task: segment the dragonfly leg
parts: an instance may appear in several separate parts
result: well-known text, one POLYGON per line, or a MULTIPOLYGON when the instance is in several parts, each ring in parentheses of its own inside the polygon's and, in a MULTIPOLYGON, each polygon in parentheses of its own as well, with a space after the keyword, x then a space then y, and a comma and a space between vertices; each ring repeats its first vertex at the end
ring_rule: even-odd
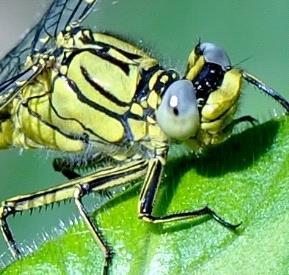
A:
POLYGON ((84 195, 88 194, 89 187, 88 184, 81 184, 76 186, 76 189, 74 195, 75 203, 80 213, 80 214, 89 230, 93 238, 103 252, 105 263, 104 261, 103 271, 103 275, 108 274, 110 263, 111 265, 112 255, 112 251, 107 244, 105 240, 97 226, 95 221, 93 220, 92 220, 85 207, 81 200, 84 195))
POLYGON ((234 231, 240 224, 232 224, 228 222, 221 217, 217 213, 207 206, 196 210, 170 214, 163 216, 153 216, 153 206, 154 206, 158 188, 159 188, 160 182, 163 166, 160 160, 155 159, 150 162, 148 166, 148 170, 141 193, 139 207, 139 217, 144 220, 148 222, 155 223, 163 223, 191 219, 207 215, 211 216, 211 217, 222 225, 234 231))
POLYGON ((21 257, 21 253, 13 236, 13 234, 6 220, 10 215, 28 210, 32 211, 35 208, 73 198, 79 211, 94 239, 104 253, 105 263, 103 270, 103 274, 107 274, 111 263, 112 256, 112 252, 107 245, 98 228, 89 216, 81 200, 86 195, 92 192, 101 192, 107 189, 122 185, 135 180, 145 175, 147 168, 148 161, 144 159, 139 159, 130 161, 118 166, 113 166, 105 168, 88 175, 72 180, 67 183, 31 194, 23 195, 14 197, 2 202, 0 208, 0 228, 3 234, 5 240, 14 258, 17 259, 21 257))
POLYGON ((0 209, 0 227, 5 240, 12 255, 15 259, 17 259, 21 257, 21 253, 17 246, 12 233, 10 229, 6 220, 6 218, 10 215, 15 213, 15 211, 12 207, 6 206, 1 206, 0 209))

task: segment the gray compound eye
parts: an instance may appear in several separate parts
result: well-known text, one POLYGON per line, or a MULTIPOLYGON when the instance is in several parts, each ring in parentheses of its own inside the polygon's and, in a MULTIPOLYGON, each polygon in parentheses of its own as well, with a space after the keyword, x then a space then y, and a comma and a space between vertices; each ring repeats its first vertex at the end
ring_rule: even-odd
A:
POLYGON ((198 50, 201 51, 206 61, 207 62, 214 63, 219 65, 225 70, 226 70, 231 67, 231 63, 229 58, 226 52, 223 48, 219 47, 212 43, 200 43, 202 44, 198 45, 198 50))
POLYGON ((162 99, 161 103, 156 112, 156 118, 158 123, 165 134, 172 138, 183 140, 193 136, 196 134, 200 126, 200 120, 198 108, 197 109, 196 91, 193 85, 190 81, 186 80, 178 80, 171 84, 167 89, 162 99))

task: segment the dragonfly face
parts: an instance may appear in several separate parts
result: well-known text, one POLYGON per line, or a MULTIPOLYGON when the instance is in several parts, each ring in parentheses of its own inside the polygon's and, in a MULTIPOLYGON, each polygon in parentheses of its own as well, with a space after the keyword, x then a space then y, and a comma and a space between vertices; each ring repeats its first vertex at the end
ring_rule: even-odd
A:
MULTIPOLYGON (((209 215, 224 226, 234 229, 237 225, 233 225, 224 220, 208 207, 192 211, 159 217, 153 215, 153 208, 170 144, 176 140, 184 142, 197 152, 207 147, 221 142, 228 137, 236 124, 243 121, 255 122, 253 118, 249 116, 234 119, 237 108, 243 80, 251 83, 274 98, 289 112, 289 103, 275 91, 247 73, 232 67, 225 51, 211 43, 199 43, 190 54, 186 74, 181 78, 176 71, 163 68, 156 59, 134 45, 107 34, 94 33, 90 30, 79 27, 76 21, 81 21, 93 6, 93 1, 54 1, 41 23, 33 29, 32 35, 23 39, 34 49, 29 52, 26 43, 23 52, 28 55, 25 68, 17 65, 15 70, 10 70, 11 78, 7 78, 6 72, 0 87, 0 116, 1 120, 0 145, 2 149, 12 146, 24 148, 43 148, 68 153, 78 153, 79 158, 64 157, 54 160, 54 169, 61 172, 71 181, 64 184, 32 194, 15 197, 2 202, 0 209, 0 228, 11 252, 17 259, 21 254, 6 220, 9 215, 68 199, 73 199, 90 232, 105 254, 104 274, 108 272, 111 261, 111 251, 98 228, 90 218, 82 201, 83 197, 92 192, 102 192, 116 186, 120 186, 140 178, 144 178, 138 206, 139 217, 146 221, 158 223, 189 219, 203 215, 209 215), (95 165, 113 163, 88 175, 82 175, 77 172, 79 168, 87 167, 91 163, 95 165), (64 14, 69 13, 68 19, 63 17, 56 7, 61 7, 64 14), (50 33, 42 39, 42 33, 50 33), (53 18, 58 20, 51 25, 53 18), (58 26, 51 29, 47 26, 58 26)), ((21 43, 10 53, 10 57, 22 48, 21 43)), ((9 55, 0 63, 1 67, 11 60, 9 55)))
POLYGON ((189 57, 186 75, 186 79, 190 80, 193 84, 196 90, 196 95, 198 102, 198 106, 201 118, 199 130, 195 138, 189 141, 193 148, 199 147, 203 148, 209 145, 220 143, 230 135, 230 131, 225 129, 233 122, 235 113, 237 109, 239 96, 240 96, 242 80, 242 71, 232 67, 230 60, 226 52, 221 48, 211 43, 199 43, 192 52, 189 57))

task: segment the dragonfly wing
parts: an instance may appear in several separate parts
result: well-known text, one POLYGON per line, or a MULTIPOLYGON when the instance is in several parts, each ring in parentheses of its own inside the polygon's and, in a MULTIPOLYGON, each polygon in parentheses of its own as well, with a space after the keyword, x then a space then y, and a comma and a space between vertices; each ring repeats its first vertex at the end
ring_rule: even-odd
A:
POLYGON ((14 98, 21 89, 19 87, 19 83, 23 83, 28 80, 33 79, 34 76, 39 73, 39 68, 24 68, 24 64, 27 57, 39 53, 50 53, 56 48, 55 39, 58 33, 63 30, 69 25, 77 24, 81 23, 92 10, 97 0, 54 0, 41 19, 24 37, 17 45, 0 60, 0 108, 8 104, 12 98, 14 98))

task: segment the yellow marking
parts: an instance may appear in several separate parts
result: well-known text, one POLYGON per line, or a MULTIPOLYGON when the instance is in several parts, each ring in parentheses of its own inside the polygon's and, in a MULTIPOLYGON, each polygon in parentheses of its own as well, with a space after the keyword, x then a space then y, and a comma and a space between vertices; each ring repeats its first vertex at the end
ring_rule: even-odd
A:
POLYGON ((11 120, 10 119, 2 122, 1 121, 0 128, 0 148, 2 149, 10 147, 11 145, 14 127, 14 126, 11 120))
POLYGON ((139 64, 141 65, 139 66, 145 70, 147 70, 154 66, 158 65, 159 62, 155 59, 151 58, 143 58, 140 62, 139 64))
MULTIPOLYGON (((37 116, 32 116, 25 107, 19 104, 19 99, 16 98, 13 103, 15 107, 14 121, 13 144, 25 148, 42 148, 59 149, 63 151, 83 151, 84 145, 82 141, 70 139, 42 122, 37 116)), ((31 100, 27 100, 34 96, 44 94, 49 89, 46 85, 45 79, 47 76, 45 72, 43 74, 38 76, 38 81, 32 83, 23 89, 22 94, 23 97, 22 102, 28 102, 29 109, 36 113, 40 118, 53 125, 52 116, 53 118, 52 111, 49 101, 49 95, 31 100)), ((56 126, 65 132, 69 124, 66 120, 63 127, 56 126)))
POLYGON ((158 76, 164 72, 160 70, 158 71, 150 78, 149 83, 149 89, 152 90, 154 89, 154 86, 156 82, 158 77, 160 77, 158 76))
POLYGON ((203 56, 200 56, 194 64, 192 67, 191 63, 188 69, 188 71, 186 75, 186 79, 191 80, 191 81, 196 78, 196 77, 199 73, 203 67, 205 63, 205 60, 203 56))
POLYGON ((69 32, 71 31, 71 27, 69 25, 66 29, 67 33, 63 34, 61 31, 57 36, 56 43, 58 47, 71 48, 73 47, 74 40, 71 36, 69 32))
POLYGON ((16 196, 5 202, 8 207, 11 206, 9 207, 15 208, 16 211, 22 211, 34 208, 53 203, 53 202, 62 201, 73 197, 73 192, 74 194, 75 189, 74 185, 70 183, 67 183, 62 185, 55 188, 49 188, 49 189, 32 194, 16 196), (57 190, 61 187, 64 189, 57 190), (20 203, 17 201, 21 201, 20 203))
POLYGON ((195 53, 195 47, 191 52, 188 58, 188 68, 190 69, 195 66, 196 63, 200 57, 204 57, 200 55, 195 53))
POLYGON ((101 58, 91 53, 84 51, 73 58, 69 66, 68 73, 68 77, 74 81, 85 96, 91 100, 116 113, 123 114, 129 109, 129 106, 123 107, 116 104, 106 97, 102 95, 84 79, 80 67, 82 67, 86 69, 91 79, 106 91, 125 103, 130 103, 134 95, 139 76, 138 67, 136 66, 129 66, 129 74, 128 76, 118 67, 112 63, 101 58))
POLYGON ((154 91, 151 91, 147 100, 148 104, 151 108, 156 109, 158 105, 159 101, 159 97, 157 93, 153 90, 154 91))
POLYGON ((24 66, 25 67, 29 67, 33 65, 33 61, 31 56, 28 56, 26 59, 24 66))
MULTIPOLYGON (((32 66, 32 69, 35 73, 38 69, 38 66, 37 65, 33 65, 35 66, 32 66)), ((44 61, 43 60, 39 60, 39 64, 44 65, 44 61)))
POLYGON ((206 120, 214 120, 225 112, 238 100, 240 93, 242 77, 241 72, 235 69, 233 69, 225 73, 224 79, 222 84, 220 88, 215 91, 211 93, 205 105, 202 110, 202 117, 206 120))
POLYGON ((132 113, 138 115, 142 117, 143 115, 143 108, 141 107, 142 106, 136 103, 133 103, 130 110, 131 112, 132 113))
POLYGON ((59 32, 58 36, 57 34, 56 43, 57 47, 61 47, 64 43, 64 39, 63 34, 62 32, 59 32))
POLYGON ((204 123, 206 122, 202 123, 201 124, 201 129, 202 129, 212 134, 215 134, 221 131, 223 127, 222 128, 223 124, 223 120, 221 119, 218 120, 216 120, 212 122, 204 123))
POLYGON ((21 123, 21 132, 14 131, 13 141, 14 145, 21 147, 39 148, 43 148, 58 149, 62 151, 73 152, 80 151, 84 149, 84 145, 82 141, 76 140, 72 140, 64 136, 59 132, 54 130, 43 123, 37 117, 31 116, 27 110, 22 108, 19 113, 19 119, 21 123))
MULTIPOLYGON (((52 103, 58 112, 60 116, 67 118, 72 118, 82 123, 86 127, 91 130, 103 139, 109 142, 119 142, 124 137, 125 133, 124 129, 121 123, 117 120, 103 112, 96 109, 86 104, 81 102, 77 97, 76 93, 74 93, 63 78, 57 78, 55 82, 53 95, 52 96, 52 103)), ((73 123, 71 123, 71 120, 62 120, 62 124, 57 124, 61 129, 65 129, 67 131, 71 131, 71 134, 80 134, 78 131, 74 132, 75 128, 73 123)), ((87 94, 82 89, 82 91, 85 97, 87 94)))
POLYGON ((69 35, 70 37, 69 31, 70 33, 72 29, 70 25, 68 25, 65 30, 69 33, 65 35, 69 35))
POLYGON ((134 140, 135 141, 137 141, 144 138, 147 134, 146 129, 146 122, 141 120, 142 121, 132 119, 128 119, 128 123, 130 127, 134 140))
POLYGON ((146 109, 148 106, 148 104, 146 100, 144 100, 140 102, 141 106, 146 109))
POLYGON ((165 83, 169 80, 169 79, 168 75, 164 75, 160 78, 160 82, 165 83))
POLYGON ((167 137, 157 124, 149 124, 148 127, 148 133, 151 139, 153 139, 159 141, 166 141, 167 139, 167 137))
POLYGON ((59 69, 60 73, 63 75, 67 75, 68 67, 64 65, 62 65, 59 69))
MULTIPOLYGON (((37 78, 37 81, 33 81, 22 90, 22 98, 15 98, 13 102, 13 110, 11 113, 14 118, 13 144, 25 148, 42 148, 59 149, 65 151, 81 151, 84 147, 82 141, 70 139, 58 131, 48 126, 40 120, 43 120, 49 124, 53 124, 53 112, 50 105, 49 99, 49 95, 47 92, 50 88, 48 80, 50 75, 47 71, 43 71, 37 78), (36 114, 36 116, 31 115, 27 109, 20 103, 24 103, 28 104, 30 110, 36 114), (42 94, 42 97, 38 97, 42 94)), ((64 133, 68 124, 66 121, 63 127, 56 125, 60 130, 64 129, 64 133)))
POLYGON ((142 58, 148 58, 150 59, 149 55, 145 53, 145 52, 134 46, 126 42, 111 36, 106 34, 100 33, 94 33, 93 36, 96 42, 97 41, 102 42, 107 44, 110 45, 115 46, 115 47, 127 52, 138 55, 142 58))
POLYGON ((128 152, 126 151, 127 152, 116 153, 112 155, 113 159, 119 161, 119 162, 124 161, 128 159, 128 152))
POLYGON ((148 116, 147 117, 147 121, 151 124, 155 124, 156 122, 152 117, 148 116))
POLYGON ((175 73, 173 73, 172 76, 173 79, 176 79, 177 78, 177 74, 175 73))
POLYGON ((127 57, 117 50, 112 48, 110 48, 108 52, 110 55, 119 60, 128 64, 135 64, 137 63, 133 60, 127 57))

